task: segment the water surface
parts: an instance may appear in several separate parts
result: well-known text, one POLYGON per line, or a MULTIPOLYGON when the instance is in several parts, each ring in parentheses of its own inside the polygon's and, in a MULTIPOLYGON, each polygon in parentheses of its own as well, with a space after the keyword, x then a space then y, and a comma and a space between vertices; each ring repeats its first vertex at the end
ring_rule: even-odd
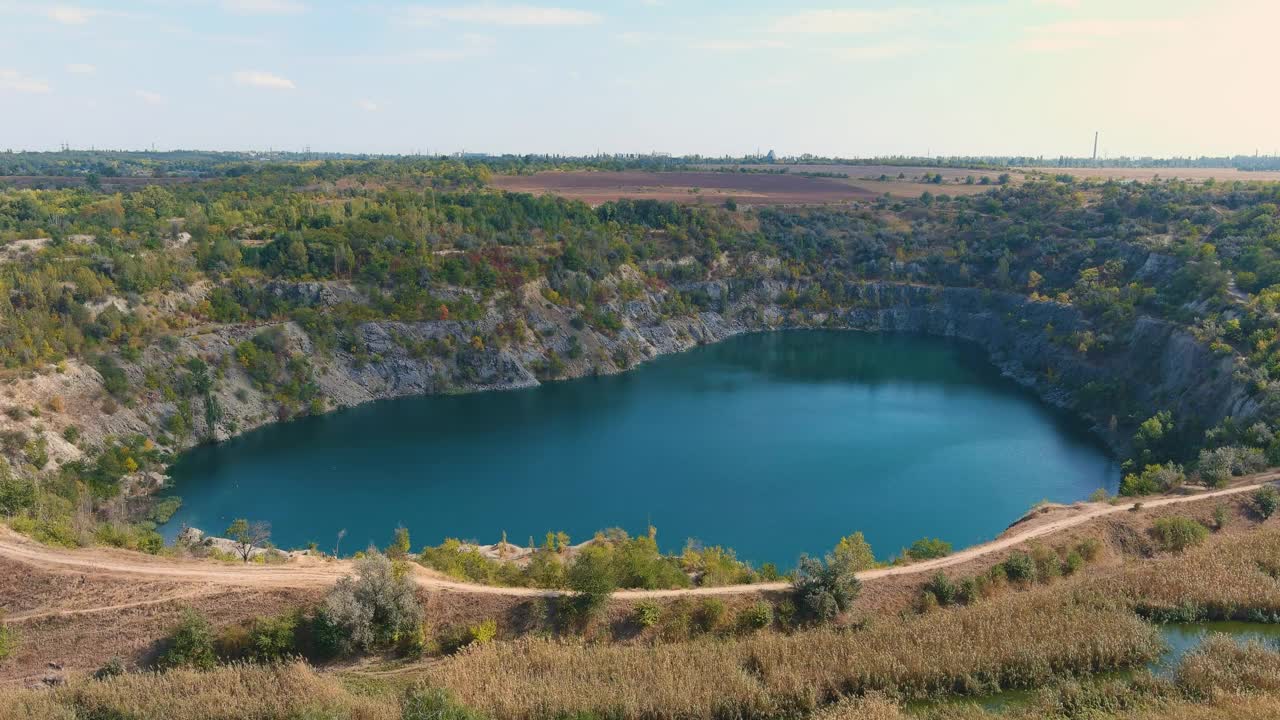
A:
POLYGON ((626 374, 553 383, 529 390, 389 400, 261 429, 219 445, 196 448, 171 469, 183 507, 166 528, 172 535, 182 523, 218 533, 236 516, 271 521, 277 546, 292 547, 314 541, 331 550, 338 530, 348 530, 342 552, 388 543, 396 525, 409 527, 415 547, 453 537, 494 543, 504 530, 515 544, 560 529, 579 540, 613 525, 637 532, 654 523, 664 549, 676 550, 689 538, 735 548, 741 558, 791 567, 801 552, 823 553, 845 534, 861 529, 883 559, 923 535, 943 537, 958 547, 991 539, 1038 500, 1075 502, 1101 486, 1115 491, 1119 468, 1083 428, 998 374, 975 346, 932 338, 833 331, 793 331, 743 336, 654 361, 626 374))

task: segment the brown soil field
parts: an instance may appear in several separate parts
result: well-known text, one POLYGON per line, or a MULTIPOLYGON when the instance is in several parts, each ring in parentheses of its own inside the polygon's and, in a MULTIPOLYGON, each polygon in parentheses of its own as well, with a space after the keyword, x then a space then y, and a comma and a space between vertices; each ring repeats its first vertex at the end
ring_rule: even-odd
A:
POLYGON ((814 178, 785 174, 710 172, 573 171, 550 171, 527 176, 494 175, 491 181, 493 186, 507 191, 558 195, 596 205, 621 198, 662 200, 700 204, 722 204, 728 197, 747 205, 791 205, 824 204, 874 199, 879 193, 838 179, 814 178))
POLYGON ((1024 173, 1037 172, 1051 175, 1066 174, 1079 178, 1149 181, 1157 177, 1164 180, 1175 179, 1201 181, 1212 178, 1218 181, 1280 181, 1280 171, 1246 171, 1230 168, 1047 168, 1024 168, 1016 171, 1024 173))

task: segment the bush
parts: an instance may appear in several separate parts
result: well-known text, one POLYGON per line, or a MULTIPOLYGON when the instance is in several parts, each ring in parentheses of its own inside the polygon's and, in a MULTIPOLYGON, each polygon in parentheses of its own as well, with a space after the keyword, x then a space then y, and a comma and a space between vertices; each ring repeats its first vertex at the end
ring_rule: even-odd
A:
POLYGON ((1097 559, 1101 552, 1102 548, 1102 543, 1096 538, 1086 538, 1078 543, 1075 550, 1081 555, 1086 562, 1092 562, 1097 559))
POLYGON ((740 629, 752 631, 766 628, 773 624, 774 616, 773 608, 768 602, 760 601, 740 611, 737 620, 737 624, 740 629))
POLYGON ((1120 491, 1121 495, 1136 496, 1167 492, 1180 486, 1185 482, 1185 474, 1181 466, 1171 463, 1161 465, 1157 464, 1147 465, 1140 474, 1131 473, 1125 476, 1121 482, 1120 491))
POLYGON ((407 693, 402 703, 401 720, 486 720, 484 715, 457 702, 447 690, 439 688, 418 688, 407 693))
POLYGON ((1009 556, 1001 565, 1008 580, 1015 582, 1028 582, 1034 580, 1036 575, 1035 561, 1027 553, 1019 551, 1009 556))
POLYGON ((587 615, 593 614, 604 608, 617 586, 614 570, 606 549, 599 545, 585 546, 569 568, 567 574, 567 584, 574 593, 574 602, 576 607, 587 615))
POLYGON ((702 599, 696 612, 694 618, 697 630, 704 633, 716 632, 723 627, 727 612, 727 608, 722 600, 712 597, 707 597, 702 599))
POLYGON ((952 553, 952 547, 950 543, 936 538, 923 538, 914 542, 906 551, 906 555, 913 560, 923 560, 944 557, 952 553))
POLYGON ((422 621, 422 610, 418 602, 414 585, 406 573, 396 571, 390 559, 370 548, 366 556, 356 561, 356 577, 347 576, 338 581, 325 599, 323 608, 324 624, 339 631, 335 641, 339 652, 349 652, 394 644, 403 634, 415 631, 422 621))
POLYGON ((943 572, 938 572, 927 583, 924 588, 924 592, 931 594, 938 604, 942 606, 948 606, 953 604, 957 601, 958 591, 957 587, 943 572))
POLYGON ((1220 486, 1225 485, 1232 477, 1260 471, 1268 465, 1263 451, 1254 448, 1227 446, 1210 450, 1204 450, 1200 452, 1197 465, 1201 476, 1207 485, 1220 486))
POLYGON ((0 623, 0 662, 6 659, 12 654, 13 650, 16 645, 16 631, 6 625, 0 623))
POLYGON ((1078 552, 1073 550, 1068 553, 1063 561, 1062 570, 1063 574, 1070 575, 1075 573, 1082 569, 1085 564, 1085 558, 1078 552))
POLYGON ((1225 529, 1229 523, 1230 517, 1228 509, 1224 504, 1219 504, 1214 507, 1213 516, 1214 530, 1219 532, 1225 529))
POLYGON ((291 612, 272 617, 260 618, 254 621, 249 632, 249 656, 254 660, 261 662, 277 661, 298 654, 298 630, 302 620, 299 614, 291 612))
POLYGON ((112 657, 93 673, 93 678, 97 680, 104 680, 124 674, 126 670, 123 660, 118 657, 112 657))
POLYGON ((492 641, 497 637, 498 629, 497 621, 494 619, 488 619, 468 627, 469 645, 476 645, 484 644, 492 641))
POLYGON ((806 619, 815 622, 829 622, 850 606, 860 592, 860 582, 853 571, 830 556, 824 561, 806 556, 802 556, 792 581, 792 587, 797 607, 806 619))
POLYGON ((661 617, 661 608, 656 602, 650 601, 642 601, 634 607, 632 614, 632 619, 635 624, 642 628, 651 628, 658 624, 661 617))
POLYGON ((186 609, 179 623, 172 631, 164 649, 157 660, 158 666, 165 669, 185 667, 200 670, 210 670, 217 664, 212 631, 207 619, 190 609, 186 609))
POLYGON ((1275 512, 1280 504, 1280 494, 1274 486, 1268 485, 1256 490, 1252 498, 1253 508, 1264 521, 1270 518, 1275 512))
POLYGON ((34 507, 36 495, 36 490, 33 482, 12 476, 3 460, 0 460, 0 516, 13 516, 34 507))
POLYGON ((1048 582, 1061 574, 1061 562, 1056 552, 1049 548, 1042 545, 1036 544, 1030 549, 1030 556, 1035 567, 1035 578, 1041 582, 1048 582))
POLYGON ((1178 516, 1156 519, 1152 531, 1161 549, 1165 551, 1178 553, 1203 541, 1208 536, 1208 529, 1198 522, 1190 518, 1178 516))

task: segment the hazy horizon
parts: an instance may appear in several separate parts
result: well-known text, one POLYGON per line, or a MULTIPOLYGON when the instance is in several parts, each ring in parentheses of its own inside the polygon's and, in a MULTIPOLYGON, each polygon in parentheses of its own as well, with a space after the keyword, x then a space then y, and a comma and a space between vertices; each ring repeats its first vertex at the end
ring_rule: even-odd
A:
POLYGON ((743 2, 652 0, 529 3, 323 2, 316 0, 210 0, 53 3, 0 0, 0 105, 0 146, 15 149, 146 149, 263 150, 396 154, 473 152, 530 154, 661 153, 741 156, 758 151, 836 157, 939 156, 1089 156, 1098 130, 1100 157, 1185 157, 1275 154, 1280 138, 1273 119, 1280 103, 1268 90, 1268 70, 1280 65, 1280 48, 1268 37, 1280 18, 1280 5, 1262 0, 1195 1, 1003 0, 778 4, 749 0, 743 2))

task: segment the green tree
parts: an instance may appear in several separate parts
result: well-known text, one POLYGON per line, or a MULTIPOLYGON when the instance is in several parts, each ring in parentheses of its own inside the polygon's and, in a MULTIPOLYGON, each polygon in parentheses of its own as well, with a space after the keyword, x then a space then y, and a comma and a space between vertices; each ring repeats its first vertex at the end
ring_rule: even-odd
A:
POLYGON ((943 557, 952 553, 952 547, 950 543, 936 538, 923 538, 914 542, 906 551, 906 555, 913 560, 923 560, 943 557))
POLYGON ((253 554, 254 550, 264 546, 271 536, 271 529, 268 523, 258 521, 251 523, 243 517, 235 520, 226 530, 226 536, 236 544, 236 550, 246 564, 253 554))
POLYGON ((841 539, 835 547, 832 553, 833 559, 848 569, 856 572, 870 569, 876 566, 876 560, 870 544, 866 541, 863 533, 859 531, 841 539))

